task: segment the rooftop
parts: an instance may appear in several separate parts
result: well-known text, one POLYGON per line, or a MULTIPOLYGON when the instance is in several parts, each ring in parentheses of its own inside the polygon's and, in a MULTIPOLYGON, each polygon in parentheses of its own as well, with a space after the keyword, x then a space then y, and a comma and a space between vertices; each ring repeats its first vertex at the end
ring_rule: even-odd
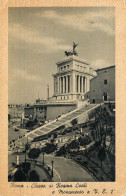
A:
POLYGON ((107 69, 114 68, 116 66, 114 65, 112 66, 110 66, 99 69, 95 70, 96 72, 107 69))
POLYGON ((91 64, 89 63, 84 59, 78 57, 74 55, 68 57, 64 57, 64 60, 60 61, 56 63, 58 65, 64 63, 68 61, 74 60, 85 64, 87 65, 91 64))

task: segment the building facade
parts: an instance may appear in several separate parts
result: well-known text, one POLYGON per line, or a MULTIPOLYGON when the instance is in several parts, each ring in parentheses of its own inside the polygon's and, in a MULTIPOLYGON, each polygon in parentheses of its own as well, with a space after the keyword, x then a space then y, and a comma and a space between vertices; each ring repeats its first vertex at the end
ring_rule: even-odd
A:
POLYGON ((24 116, 25 118, 29 118, 33 120, 36 119, 40 122, 42 122, 46 120, 47 106, 47 102, 48 101, 44 100, 37 99, 35 104, 24 107, 24 116))
POLYGON ((53 75, 54 79, 54 94, 53 98, 55 101, 59 101, 68 100, 66 101, 75 100, 79 100, 77 99, 83 100, 84 98, 84 94, 88 92, 90 89, 90 80, 97 75, 96 74, 96 73, 92 68, 89 63, 88 63, 84 60, 77 57, 73 55, 73 56, 68 57, 64 60, 57 63, 57 73, 53 75))
POLYGON ((111 66, 109 67, 108 67, 96 70, 97 74, 97 76, 95 78, 91 79, 90 84, 90 91, 91 92, 87 93, 87 98, 91 99, 90 100, 90 103, 100 103, 108 101, 115 101, 115 66, 111 66))
POLYGON ((25 106, 24 109, 24 117, 27 118, 31 117, 32 119, 34 116, 34 107, 29 105, 30 106, 25 106))

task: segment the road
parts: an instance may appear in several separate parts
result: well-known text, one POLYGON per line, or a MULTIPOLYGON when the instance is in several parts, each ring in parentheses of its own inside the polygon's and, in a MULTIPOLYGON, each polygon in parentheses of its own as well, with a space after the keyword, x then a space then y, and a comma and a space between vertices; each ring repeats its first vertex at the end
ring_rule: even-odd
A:
MULTIPOLYGON (((54 163, 54 169, 59 173, 61 180, 61 182, 75 182, 79 181, 80 182, 91 182, 95 181, 91 175, 80 166, 76 163, 69 159, 62 157, 56 157, 52 155, 45 155, 45 162, 49 164, 50 164, 53 159, 54 163)), ((42 158, 41 159, 42 161, 42 158)))
MULTIPOLYGON (((76 163, 69 159, 62 157, 56 157, 52 155, 45 155, 45 162, 49 165, 51 166, 51 162, 53 159, 54 163, 54 168, 57 172, 60 177, 62 183, 63 182, 91 182, 95 181, 91 175, 80 166, 76 163)), ((16 162, 16 155, 9 155, 9 167, 11 164, 11 162, 16 162)), ((20 161, 24 161, 24 155, 20 155, 20 161)), ((41 156, 37 159, 40 161, 42 161, 42 155, 39 155, 41 156)))
POLYGON ((19 126, 20 122, 15 122, 14 124, 10 124, 10 127, 8 127, 8 144, 10 144, 10 141, 14 139, 16 139, 21 135, 25 134, 28 130, 19 128, 18 127, 19 131, 14 131, 18 124, 19 126))

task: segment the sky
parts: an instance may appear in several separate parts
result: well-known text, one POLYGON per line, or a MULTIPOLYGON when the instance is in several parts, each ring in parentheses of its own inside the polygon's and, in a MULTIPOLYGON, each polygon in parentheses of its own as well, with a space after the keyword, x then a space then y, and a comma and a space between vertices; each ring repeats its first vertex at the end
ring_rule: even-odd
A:
POLYGON ((64 59, 64 50, 72 51, 72 47, 73 41, 78 44, 77 48, 78 56, 90 63, 93 69, 96 69, 115 65, 115 11, 113 7, 64 7, 60 8, 52 7, 22 7, 16 8, 12 8, 9 8, 8 15, 8 93, 9 95, 8 102, 15 104, 34 103, 37 98, 46 99, 47 97, 47 84, 49 84, 50 96, 53 96, 53 79, 52 75, 57 72, 56 62, 64 59))

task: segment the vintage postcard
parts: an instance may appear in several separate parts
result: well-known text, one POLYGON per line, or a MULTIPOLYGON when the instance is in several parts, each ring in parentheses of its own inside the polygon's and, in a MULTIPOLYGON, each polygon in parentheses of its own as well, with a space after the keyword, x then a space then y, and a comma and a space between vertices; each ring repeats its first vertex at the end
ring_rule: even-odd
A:
POLYGON ((54 195, 88 195, 92 196, 97 195, 101 195, 126 196, 126 136, 125 132, 126 102, 125 94, 126 84, 125 52, 126 34, 126 2, 122 0, 104 1, 75 1, 71 2, 65 1, 30 1, 24 0, 4 1, 0 4, 1 28, 1 54, 0 52, 1 80, 0 84, 1 90, 0 98, 1 116, 0 135, 1 133, 0 152, 2 158, 0 164, 0 174, 1 178, 0 191, 0 196, 35 195, 33 196, 54 195))

